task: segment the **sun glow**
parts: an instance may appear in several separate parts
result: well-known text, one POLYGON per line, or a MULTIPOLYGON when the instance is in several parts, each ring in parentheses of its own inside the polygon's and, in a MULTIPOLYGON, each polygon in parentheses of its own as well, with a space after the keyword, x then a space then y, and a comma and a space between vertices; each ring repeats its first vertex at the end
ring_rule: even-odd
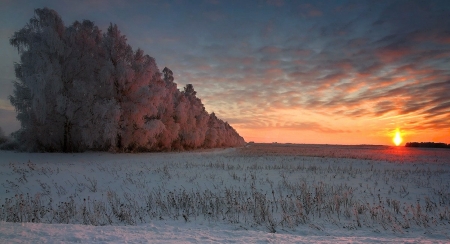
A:
POLYGON ((395 135, 395 137, 393 139, 394 144, 397 146, 399 146, 403 140, 400 133, 399 129, 397 129, 395 135))

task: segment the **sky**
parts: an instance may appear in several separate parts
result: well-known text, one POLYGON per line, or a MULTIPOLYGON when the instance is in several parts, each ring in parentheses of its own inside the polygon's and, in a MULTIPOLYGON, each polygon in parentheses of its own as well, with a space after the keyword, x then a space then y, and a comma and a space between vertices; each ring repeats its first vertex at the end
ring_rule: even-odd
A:
POLYGON ((15 112, 8 99, 13 90, 12 82, 15 78, 13 63, 19 61, 18 53, 9 43, 9 38, 34 16, 34 9, 48 7, 58 12, 67 26, 78 20, 89 19, 105 31, 110 23, 116 23, 135 51, 138 47, 155 59, 160 70, 167 66, 172 70, 179 89, 190 83, 194 86, 207 111, 230 123, 246 141, 334 144, 376 144, 391 145, 396 130, 400 131, 404 141, 429 141, 450 143, 450 1, 363 1, 308 1, 266 0, 244 1, 222 0, 167 0, 163 1, 103 0, 78 1, 60 0, 0 0, 0 126, 7 134, 18 129, 20 125, 15 118, 15 112))

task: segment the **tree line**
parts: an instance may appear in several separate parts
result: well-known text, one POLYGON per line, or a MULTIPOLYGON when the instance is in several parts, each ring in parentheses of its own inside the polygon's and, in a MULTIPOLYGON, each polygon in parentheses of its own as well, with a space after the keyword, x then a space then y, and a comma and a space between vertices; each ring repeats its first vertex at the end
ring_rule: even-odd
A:
POLYGON ((450 144, 443 143, 427 142, 407 142, 405 145, 405 147, 414 147, 431 148, 450 148, 450 144))
POLYGON ((18 49, 21 61, 15 64, 16 79, 13 93, 9 98, 16 111, 22 128, 12 135, 28 151, 52 151, 75 152, 87 150, 107 150, 119 152, 181 150, 235 146, 243 145, 246 141, 227 123, 217 118, 214 113, 209 114, 196 94, 193 86, 189 84, 181 91, 177 88, 172 71, 166 67, 160 72, 154 59, 140 49, 134 50, 128 45, 126 36, 122 35, 117 25, 111 23, 104 34, 91 20, 75 21, 71 26, 65 26, 57 12, 47 8, 35 9, 35 14, 23 28, 16 32, 10 39, 10 44, 18 49))

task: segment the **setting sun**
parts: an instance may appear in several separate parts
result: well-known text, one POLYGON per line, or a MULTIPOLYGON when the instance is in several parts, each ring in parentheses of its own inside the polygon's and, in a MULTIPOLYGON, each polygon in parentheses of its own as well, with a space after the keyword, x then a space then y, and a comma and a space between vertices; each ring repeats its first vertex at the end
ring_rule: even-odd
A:
POLYGON ((395 137, 393 139, 394 144, 397 146, 399 146, 403 140, 400 133, 399 129, 397 129, 395 135, 395 137))

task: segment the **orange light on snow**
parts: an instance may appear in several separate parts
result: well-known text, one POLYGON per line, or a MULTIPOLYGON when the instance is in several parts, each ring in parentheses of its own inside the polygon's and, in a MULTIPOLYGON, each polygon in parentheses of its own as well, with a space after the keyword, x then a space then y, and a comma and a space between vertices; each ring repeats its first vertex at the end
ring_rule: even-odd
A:
POLYGON ((397 129, 395 135, 395 137, 393 139, 394 144, 397 146, 399 146, 403 140, 400 133, 399 129, 397 129))

